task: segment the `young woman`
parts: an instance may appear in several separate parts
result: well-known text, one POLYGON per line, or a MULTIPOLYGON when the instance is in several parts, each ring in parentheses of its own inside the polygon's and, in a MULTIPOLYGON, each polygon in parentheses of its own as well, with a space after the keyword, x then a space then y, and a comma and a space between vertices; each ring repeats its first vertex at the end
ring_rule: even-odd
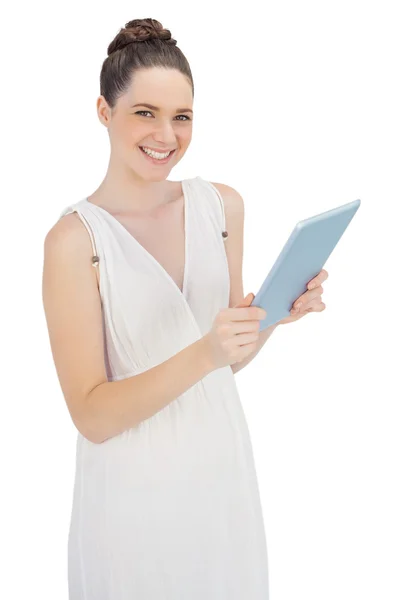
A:
POLYGON ((303 310, 259 334, 259 324, 266 312, 250 305, 253 293, 243 299, 242 268, 243 236, 243 199, 232 187, 203 180, 200 176, 178 182, 166 180, 173 167, 181 160, 191 142, 194 86, 189 65, 168 31, 154 18, 129 21, 110 44, 100 75, 101 94, 97 102, 98 117, 109 133, 111 152, 107 173, 97 191, 63 210, 59 220, 46 235, 43 281, 43 299, 54 361, 68 409, 78 431, 75 481, 68 547, 69 600, 268 600, 268 568, 264 525, 249 433, 233 374, 253 359, 277 325, 299 319, 309 310, 323 310, 321 282, 328 276, 325 270, 314 280, 316 287, 303 295, 303 310))

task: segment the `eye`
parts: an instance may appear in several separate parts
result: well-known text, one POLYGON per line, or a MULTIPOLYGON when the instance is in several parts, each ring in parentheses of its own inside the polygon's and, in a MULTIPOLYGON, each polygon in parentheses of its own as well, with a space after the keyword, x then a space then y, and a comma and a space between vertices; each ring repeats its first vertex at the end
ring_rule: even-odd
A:
MULTIPOLYGON (((143 114, 147 113, 151 115, 152 113, 149 111, 138 111, 134 114, 143 114)), ((184 120, 190 121, 191 119, 185 115, 178 115, 176 116, 184 117, 184 120)))

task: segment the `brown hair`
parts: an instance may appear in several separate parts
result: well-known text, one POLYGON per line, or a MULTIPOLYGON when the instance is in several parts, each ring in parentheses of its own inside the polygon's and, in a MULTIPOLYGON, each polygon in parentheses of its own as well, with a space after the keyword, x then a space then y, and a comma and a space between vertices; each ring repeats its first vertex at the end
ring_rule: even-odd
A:
POLYGON ((100 93, 106 100, 112 111, 119 97, 125 93, 132 81, 132 77, 137 70, 158 67, 176 69, 186 76, 192 87, 192 91, 194 95, 194 85, 191 70, 188 62, 182 52, 176 45, 176 40, 171 37, 171 33, 168 29, 164 29, 161 23, 155 19, 147 18, 145 19, 137 19, 130 21, 122 28, 109 45, 107 51, 108 56, 103 62, 100 75, 100 93))

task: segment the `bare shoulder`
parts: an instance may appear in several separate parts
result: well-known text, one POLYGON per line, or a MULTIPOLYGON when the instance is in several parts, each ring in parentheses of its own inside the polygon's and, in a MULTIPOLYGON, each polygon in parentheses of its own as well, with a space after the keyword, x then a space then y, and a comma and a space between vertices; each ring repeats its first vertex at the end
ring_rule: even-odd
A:
POLYGON ((56 222, 47 233, 45 240, 45 246, 53 245, 68 244, 72 242, 86 245, 87 232, 85 233, 86 229, 79 216, 77 213, 70 213, 65 215, 56 222))
POLYGON ((65 260, 74 259, 74 254, 77 259, 85 262, 92 267, 90 272, 94 277, 99 289, 99 282, 98 269, 91 266, 91 259, 93 252, 90 238, 86 227, 77 213, 70 213, 65 215, 56 222, 47 233, 44 241, 45 255, 50 261, 52 256, 57 255, 59 261, 63 256, 65 260))
POLYGON ((242 274, 243 256, 244 218, 244 202, 240 193, 234 188, 226 184, 211 182, 221 194, 224 205, 226 229, 229 234, 224 243, 228 262, 230 277, 230 297, 229 306, 232 307, 239 303, 243 298, 243 278, 242 274))
POLYGON ((220 192, 223 199, 224 204, 224 208, 226 212, 226 216, 228 219, 231 215, 234 217, 242 218, 244 214, 244 202, 242 197, 240 193, 234 188, 226 184, 221 183, 211 182, 220 192))

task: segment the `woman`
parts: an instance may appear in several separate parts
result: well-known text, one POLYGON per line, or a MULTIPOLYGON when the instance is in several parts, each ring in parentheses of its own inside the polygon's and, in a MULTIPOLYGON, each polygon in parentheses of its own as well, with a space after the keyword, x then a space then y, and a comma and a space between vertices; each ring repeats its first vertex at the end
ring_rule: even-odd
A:
POLYGON ((244 600, 268 599, 268 567, 263 519, 249 434, 233 374, 255 356, 277 325, 299 319, 309 310, 323 310, 321 282, 328 276, 323 270, 314 281, 316 288, 303 294, 303 310, 258 334, 265 311, 251 304, 253 293, 243 299, 242 272, 243 201, 233 188, 197 177, 178 182, 165 179, 189 147, 192 133, 193 82, 189 65, 168 31, 155 19, 129 21, 110 44, 100 75, 101 95, 96 103, 99 119, 109 132, 111 151, 107 174, 98 189, 90 196, 66 208, 46 237, 43 284, 45 310, 55 366, 72 420, 78 429, 75 481, 68 547, 69 600, 244 600))

